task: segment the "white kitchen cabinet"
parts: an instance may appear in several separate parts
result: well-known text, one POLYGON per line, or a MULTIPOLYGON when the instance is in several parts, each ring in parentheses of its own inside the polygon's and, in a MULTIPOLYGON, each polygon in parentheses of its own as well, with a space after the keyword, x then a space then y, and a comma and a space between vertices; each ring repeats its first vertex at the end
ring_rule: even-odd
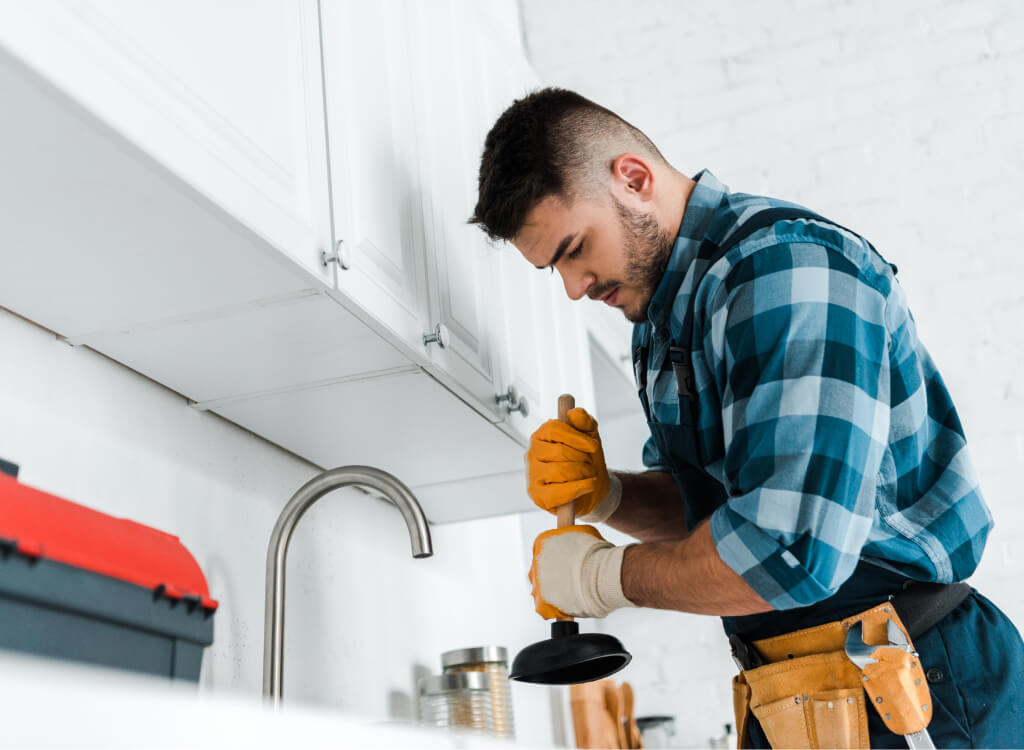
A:
POLYGON ((423 190, 424 236, 430 294, 430 329, 439 323, 447 328, 451 339, 447 347, 431 346, 428 370, 486 416, 496 422, 504 413, 494 399, 498 392, 497 361, 493 332, 502 312, 496 306, 497 267, 495 254, 478 228, 466 223, 475 206, 477 162, 490 121, 485 120, 483 71, 476 56, 478 32, 473 4, 464 0, 416 0, 411 3, 413 86, 423 190))
POLYGON ((337 296, 346 302, 355 304, 407 346, 411 357, 428 361, 422 337, 430 326, 428 318, 422 224, 422 200, 413 103, 408 0, 368 3, 355 0, 323 0, 321 6, 326 104, 335 242, 344 266, 338 270, 337 296))
MULTIPOLYGON (((596 304, 588 300, 574 303, 567 298, 560 275, 538 270, 524 260, 514 247, 507 245, 498 250, 497 295, 503 315, 499 325, 501 348, 499 384, 502 391, 511 386, 529 402, 529 415, 517 411, 507 416, 500 427, 525 446, 531 434, 543 421, 557 417, 557 397, 563 393, 573 393, 579 405, 594 411, 594 393, 590 370, 590 355, 584 318, 586 308, 596 304)), ((515 40, 506 36, 492 34, 479 37, 474 55, 484 73, 485 89, 485 119, 488 129, 508 105, 539 85, 535 74, 513 45, 515 40)), ((485 26, 494 21, 484 16, 481 21, 485 26)))
POLYGON ((168 323, 151 324, 75 339, 74 343, 87 345, 136 370, 157 378, 161 383, 197 402, 200 408, 207 408, 223 399, 259 396, 293 388, 341 382, 371 374, 380 375, 413 368, 407 357, 325 293, 309 291, 190 317, 168 323))
POLYGON ((496 29, 489 10, 467 0, 392 0, 378 4, 343 0, 241 3, 132 3, 127 0, 42 0, 0 4, 0 216, 3 227, 0 305, 57 332, 74 345, 87 345, 188 397, 197 409, 212 411, 323 467, 363 462, 388 469, 416 488, 432 521, 451 521, 529 509, 521 492, 523 447, 538 423, 554 415, 557 394, 572 391, 582 406, 593 401, 588 339, 578 304, 569 303, 558 279, 531 268, 513 248, 494 249, 477 227, 465 224, 475 205, 477 166, 485 134, 505 106, 537 83, 511 32, 496 29), (510 413, 495 398, 511 386, 528 399, 531 414, 510 413), (441 323, 449 333, 447 346, 424 345, 422 336, 441 323), (341 241, 343 264, 324 265, 319 254, 341 241))
POLYGON ((317 10, 314 0, 239 0, 210 3, 199 0, 35 0, 0 4, 0 46, 156 160, 200 194, 222 207, 274 248, 292 258, 324 284, 333 283, 319 256, 330 240, 317 10))
POLYGON ((504 313, 496 340, 500 346, 501 364, 499 386, 505 394, 511 388, 523 406, 519 408, 508 401, 501 406, 506 413, 503 428, 524 441, 552 409, 546 408, 549 394, 543 388, 543 370, 550 366, 552 350, 551 320, 547 318, 539 283, 544 282, 539 271, 527 264, 513 247, 501 249, 498 256, 494 301, 504 313))
POLYGON ((492 477, 500 481, 515 471, 522 477, 523 449, 466 405, 420 368, 413 367, 387 375, 292 389, 255 398, 227 399, 208 408, 325 468, 355 463, 373 465, 393 473, 412 488, 474 477, 485 492, 456 505, 423 501, 424 510, 432 522, 450 521, 530 509, 523 494, 503 498, 493 492, 492 477))
MULTIPOLYGON (((501 428, 524 443, 539 424, 552 415, 551 394, 544 389, 543 371, 550 366, 554 342, 549 308, 544 297, 545 275, 529 264, 511 244, 501 243, 496 249, 496 268, 493 300, 501 313, 497 321, 500 363, 497 385, 500 392, 508 394, 510 387, 526 407, 510 409, 510 401, 501 406, 507 412, 501 428)), ((523 94, 532 83, 532 72, 524 65, 517 65, 515 51, 493 35, 480 35, 475 38, 476 46, 473 54, 483 74, 484 87, 482 103, 483 119, 488 129, 513 100, 523 94)))
POLYGON ((594 412, 594 392, 591 377, 588 337, 580 319, 581 308, 592 301, 573 302, 566 297, 559 276, 535 270, 520 257, 509 255, 504 259, 507 263, 506 280, 511 299, 507 304, 511 316, 503 340, 506 348, 512 352, 513 365, 508 372, 516 389, 530 398, 530 413, 528 417, 513 414, 502 424, 502 428, 526 446, 530 434, 543 422, 557 417, 557 401, 560 394, 569 393, 575 397, 577 405, 594 412), (511 283, 518 277, 519 283, 511 283))
MULTIPOLYGON (((232 216, 226 214, 115 131, 17 59, 0 42, 0 97, 4 110, 0 123, 0 206, 2 269, 0 276, 0 304, 70 339, 158 321, 170 321, 202 311, 229 309, 237 305, 278 298, 320 286, 318 281, 232 216)), ((0 22, 0 37, 10 30, 0 22)), ((13 3, 0 6, 4 14, 13 3)))

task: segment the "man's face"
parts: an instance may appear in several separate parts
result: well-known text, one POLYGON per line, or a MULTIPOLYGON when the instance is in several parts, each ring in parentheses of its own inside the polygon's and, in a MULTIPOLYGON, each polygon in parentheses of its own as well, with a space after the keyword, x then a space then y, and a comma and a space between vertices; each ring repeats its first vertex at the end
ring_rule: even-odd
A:
POLYGON ((512 242, 528 261, 540 268, 552 266, 561 274, 567 295, 575 301, 585 296, 620 309, 628 320, 637 323, 645 321, 650 300, 665 270, 674 242, 674 235, 661 230, 654 216, 625 205, 609 194, 598 200, 580 199, 571 206, 552 196, 543 199, 531 211, 523 228, 512 242))

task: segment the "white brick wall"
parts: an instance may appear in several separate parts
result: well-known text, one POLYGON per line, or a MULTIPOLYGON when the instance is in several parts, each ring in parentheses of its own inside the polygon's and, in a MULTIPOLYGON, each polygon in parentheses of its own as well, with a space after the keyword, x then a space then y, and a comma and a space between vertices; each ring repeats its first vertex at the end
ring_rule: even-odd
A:
MULTIPOLYGON (((570 87, 613 109, 649 134, 673 164, 689 174, 707 166, 734 189, 788 198, 807 205, 865 234, 900 269, 923 339, 936 359, 958 406, 996 524, 982 566, 971 582, 1024 624, 1024 604, 1018 585, 1024 560, 1024 508, 1019 487, 1024 460, 1024 168, 1024 4, 1013 0, 799 0, 710 0, 626 2, 575 0, 522 0, 526 47, 543 84, 570 87)), ((672 713, 679 717, 682 745, 703 746, 731 714, 727 681, 732 666, 716 621, 673 613, 650 615, 615 613, 606 625, 633 649, 636 661, 623 675, 636 685, 639 713, 672 713)))

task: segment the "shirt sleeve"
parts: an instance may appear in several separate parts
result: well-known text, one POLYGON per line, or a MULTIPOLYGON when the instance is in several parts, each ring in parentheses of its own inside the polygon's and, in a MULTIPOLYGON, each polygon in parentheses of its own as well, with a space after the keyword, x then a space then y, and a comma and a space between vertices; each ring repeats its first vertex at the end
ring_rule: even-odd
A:
POLYGON ((867 282, 856 265, 840 253, 818 244, 781 244, 756 251, 733 267, 709 295, 703 343, 721 395, 727 501, 710 516, 711 532, 721 559, 777 610, 805 606, 831 596, 854 570, 873 523, 878 470, 888 441, 889 415, 888 335, 885 323, 885 297, 867 282))

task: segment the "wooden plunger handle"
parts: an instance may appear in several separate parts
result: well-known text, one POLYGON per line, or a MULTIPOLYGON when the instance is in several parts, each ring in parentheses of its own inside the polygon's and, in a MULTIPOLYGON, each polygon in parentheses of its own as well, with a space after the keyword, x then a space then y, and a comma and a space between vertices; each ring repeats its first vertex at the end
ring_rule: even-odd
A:
MULTIPOLYGON (((557 509, 557 528, 575 525, 575 500, 560 506, 557 509)), ((568 413, 575 405, 575 400, 573 396, 569 394, 561 394, 558 399, 558 419, 563 422, 568 423, 568 413)), ((564 618, 557 618, 558 621, 573 622, 573 617, 566 617, 564 618)))
MULTIPOLYGON (((557 512, 557 528, 574 525, 575 521, 575 500, 558 507, 557 512)), ((568 412, 575 407, 575 398, 570 394, 561 394, 558 399, 558 419, 565 423, 569 423, 568 412)))

